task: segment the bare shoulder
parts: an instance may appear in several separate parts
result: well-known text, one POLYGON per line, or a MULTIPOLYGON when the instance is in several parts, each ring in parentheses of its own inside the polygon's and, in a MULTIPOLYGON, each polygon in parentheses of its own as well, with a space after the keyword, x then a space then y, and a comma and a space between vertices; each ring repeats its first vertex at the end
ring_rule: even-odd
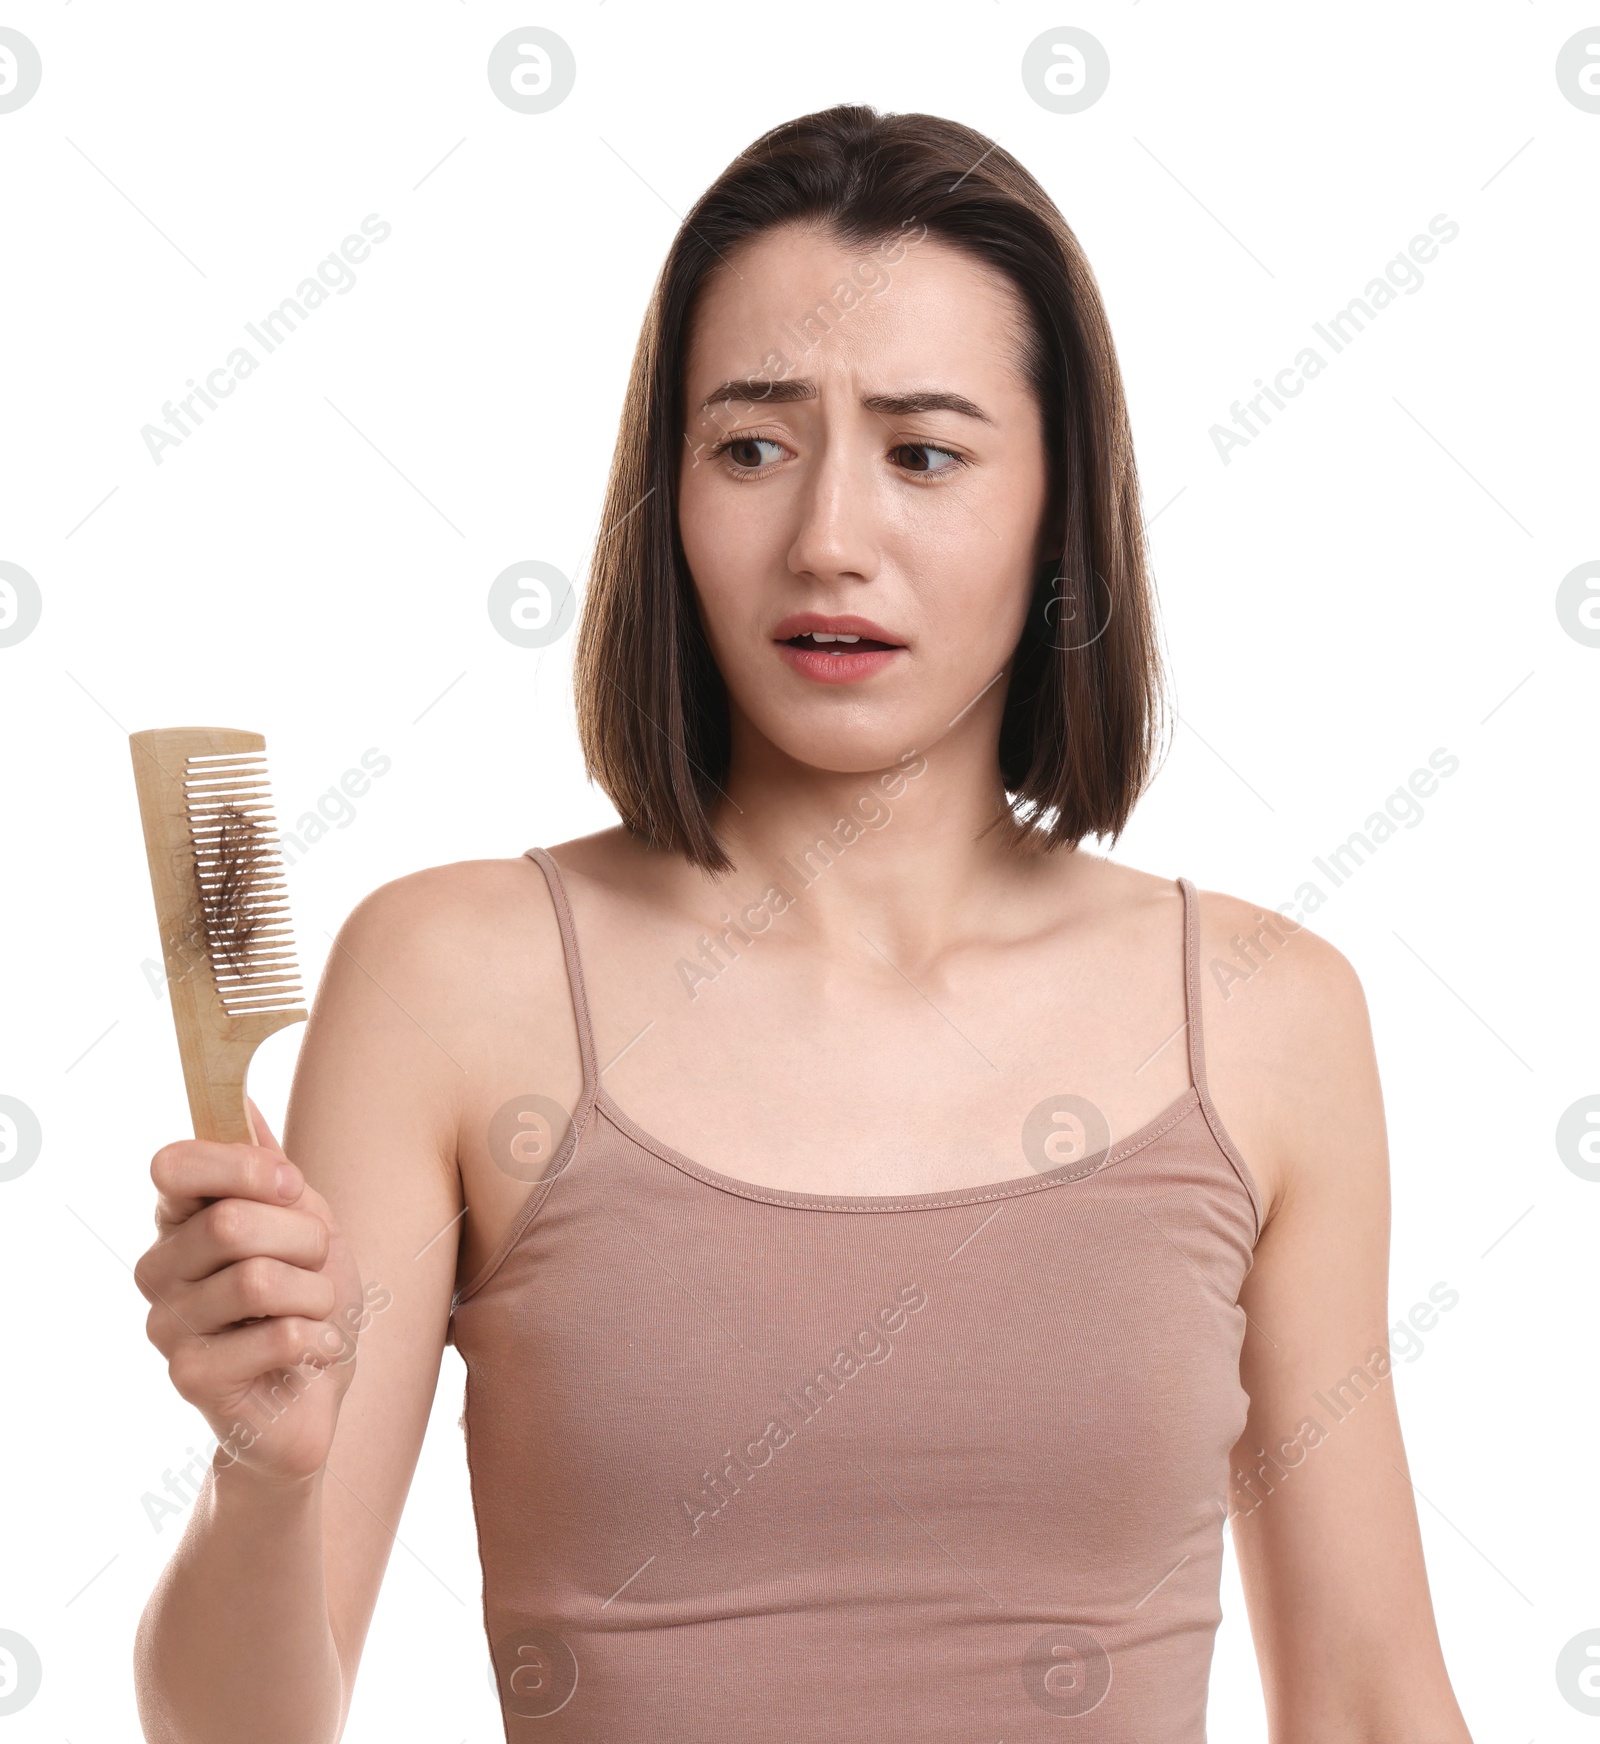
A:
MULTIPOLYGON (((374 889, 350 912, 335 942, 324 984, 366 982, 365 1004, 393 1006, 389 1028, 396 1029, 404 1015, 466 1074, 500 1076, 503 1057, 544 1060, 563 1084, 577 1069, 570 977, 553 892, 541 867, 529 855, 455 861, 405 874, 374 889)), ((549 850, 568 894, 586 885, 603 886, 614 901, 643 897, 651 883, 646 851, 633 844, 620 827, 565 841, 549 850)), ((588 920, 604 922, 606 904, 588 920)), ((410 1049, 422 1046, 413 1034, 410 1049)))
POLYGON ((1382 1108, 1366 998, 1355 968, 1330 941, 1276 910, 1221 892, 1201 891, 1199 895, 1198 977, 1208 1090, 1223 1124, 1255 1177, 1269 1223, 1290 1193, 1319 1169, 1334 1168, 1357 1151, 1383 1160, 1382 1108))
POLYGON ((549 849, 566 883, 600 887, 612 904, 624 905, 669 901, 700 880, 680 855, 648 845, 619 825, 551 845, 549 849))
POLYGON ((347 916, 330 951, 317 1006, 336 1009, 344 1020, 427 1076, 449 1085, 451 1106, 458 1107, 466 1081, 480 1075, 490 1049, 534 1043, 546 1052, 567 1046, 571 1022, 562 944, 548 885, 537 863, 521 857, 465 860, 413 871, 375 888, 347 916))
POLYGON ((1219 1005, 1260 1014, 1259 1023, 1321 1023, 1337 1010, 1365 1012, 1365 1000, 1355 968, 1334 945, 1307 926, 1271 908, 1222 892, 1199 890, 1200 971, 1208 992, 1208 1016, 1213 992, 1219 1005), (1262 995, 1247 1006, 1238 1001, 1245 988, 1262 995))
POLYGON ((473 939, 526 912, 531 892, 536 896, 545 883, 537 866, 525 857, 463 860, 409 872, 374 889, 356 905, 344 925, 353 940, 421 961, 451 947, 469 947, 473 939))

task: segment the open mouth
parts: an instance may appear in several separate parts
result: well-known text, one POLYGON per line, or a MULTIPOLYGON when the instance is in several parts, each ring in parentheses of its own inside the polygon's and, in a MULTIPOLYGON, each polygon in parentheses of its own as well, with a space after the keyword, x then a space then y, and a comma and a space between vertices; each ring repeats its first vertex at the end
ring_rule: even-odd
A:
POLYGON ((812 631, 785 638, 785 645, 799 649, 836 655, 895 650, 901 645, 853 634, 812 631))

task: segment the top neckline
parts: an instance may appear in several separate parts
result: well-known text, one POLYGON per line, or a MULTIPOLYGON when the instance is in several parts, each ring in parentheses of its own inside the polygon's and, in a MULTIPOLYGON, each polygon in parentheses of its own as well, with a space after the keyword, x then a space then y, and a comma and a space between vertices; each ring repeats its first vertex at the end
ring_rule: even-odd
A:
MULTIPOLYGON (((595 1108, 630 1140, 686 1174, 713 1187, 752 1200, 803 1209, 849 1212, 879 1212, 944 1208, 1013 1197, 1079 1180, 1123 1160, 1176 1126, 1200 1105, 1200 1092, 1192 1083, 1176 1100, 1122 1141, 1113 1141, 1084 1160, 1026 1176, 1005 1178, 971 1187, 915 1194, 826 1195, 777 1188, 724 1174, 698 1162, 638 1125, 602 1087, 592 1099, 595 1108)), ((549 1174, 554 1175, 564 1163, 558 1157, 549 1174)))
MULTIPOLYGON (((1259 1237, 1265 1211, 1255 1179, 1222 1124, 1207 1090, 1200 1018, 1198 892, 1186 876, 1175 879, 1183 898, 1185 1019, 1191 1083, 1172 1103, 1124 1139, 1115 1140, 1087 1159, 1028 1176, 1008 1178, 966 1189, 911 1195, 816 1195, 769 1187, 711 1170, 639 1126, 601 1085, 592 1021, 572 910, 561 869, 547 849, 532 846, 523 855, 540 866, 550 887, 562 941, 582 1061, 582 1094, 565 1139, 543 1180, 548 1186, 565 1168, 596 1109, 630 1140, 692 1178, 745 1198, 792 1208, 862 1212, 929 1209, 1021 1195, 1079 1180, 1129 1156, 1176 1126, 1196 1108, 1200 1109, 1217 1143, 1245 1187, 1259 1237)), ((541 1196, 537 1185, 529 1197, 530 1205, 541 1196)))

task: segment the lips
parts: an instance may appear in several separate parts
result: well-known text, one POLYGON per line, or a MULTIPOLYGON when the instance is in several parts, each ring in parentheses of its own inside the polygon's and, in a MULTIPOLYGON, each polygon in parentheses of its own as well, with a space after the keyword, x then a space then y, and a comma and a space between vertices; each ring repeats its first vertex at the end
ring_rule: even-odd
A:
POLYGON ((843 648, 849 650, 870 651, 904 648, 903 641, 879 624, 860 616, 801 612, 785 617, 775 628, 774 640, 810 648, 843 648))
POLYGON ((774 641, 781 660, 801 676, 825 684, 853 683, 870 677, 895 662, 900 654, 907 652, 906 645, 881 625, 857 615, 793 613, 775 626, 774 641))

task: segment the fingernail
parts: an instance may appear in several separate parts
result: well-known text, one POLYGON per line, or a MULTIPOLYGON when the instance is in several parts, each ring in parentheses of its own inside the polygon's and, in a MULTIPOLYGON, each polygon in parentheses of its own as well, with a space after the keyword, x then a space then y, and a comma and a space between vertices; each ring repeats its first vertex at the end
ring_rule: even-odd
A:
POLYGON ((276 1185, 279 1196, 286 1200, 294 1198, 300 1191, 300 1181, 299 1170, 291 1163, 285 1162, 278 1165, 276 1173, 276 1185))

